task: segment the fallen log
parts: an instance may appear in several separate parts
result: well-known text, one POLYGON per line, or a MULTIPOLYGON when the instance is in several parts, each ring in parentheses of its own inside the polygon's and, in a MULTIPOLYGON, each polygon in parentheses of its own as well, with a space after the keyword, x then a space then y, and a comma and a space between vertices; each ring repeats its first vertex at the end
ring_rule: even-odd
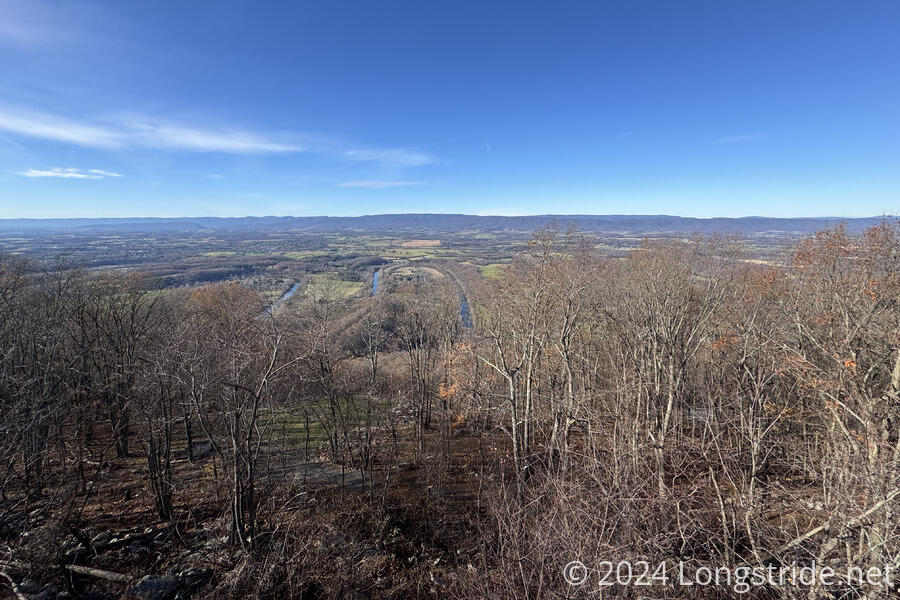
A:
POLYGON ((84 575, 103 579, 119 583, 129 583, 134 579, 131 576, 111 571, 95 568, 77 565, 67 565, 66 568, 72 572, 80 575, 84 575))

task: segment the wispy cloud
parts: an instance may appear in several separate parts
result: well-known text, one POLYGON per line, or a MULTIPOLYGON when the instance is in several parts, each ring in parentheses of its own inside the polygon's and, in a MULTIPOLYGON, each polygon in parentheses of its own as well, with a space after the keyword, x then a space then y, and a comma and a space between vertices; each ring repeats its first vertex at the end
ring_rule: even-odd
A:
POLYGON ((634 134, 630 131, 626 131, 616 135, 616 138, 621 139, 632 136, 634 134))
POLYGON ((404 187, 424 185, 424 182, 420 181, 349 181, 336 184, 336 187, 351 188, 361 188, 378 189, 398 187, 404 187))
POLYGON ((362 163, 373 163, 389 167, 411 167, 431 164, 436 161, 428 154, 415 150, 399 148, 374 148, 358 147, 325 139, 310 138, 308 143, 295 142, 297 135, 273 136, 236 128, 206 128, 190 126, 175 122, 149 118, 141 115, 128 115, 89 121, 73 119, 50 114, 0 107, 0 131, 23 137, 48 140, 87 147, 105 149, 150 148, 159 150, 235 154, 278 154, 307 152, 333 157, 346 161, 362 163))
POLYGON ((276 142, 258 134, 239 130, 205 130, 164 122, 138 119, 124 124, 124 136, 140 145, 154 148, 208 152, 217 152, 237 154, 257 154, 299 152, 305 149, 297 145, 276 142))
POLYGON ((111 148, 120 147, 124 142, 122 133, 108 128, 81 123, 61 118, 47 114, 6 111, 0 109, 0 130, 23 136, 56 141, 97 148, 111 148))
POLYGON ((355 161, 364 162, 374 162, 389 166, 407 167, 428 165, 434 162, 434 158, 427 154, 411 150, 399 149, 352 149, 341 152, 342 156, 355 161))
POLYGON ((107 149, 135 146, 174 150, 217 152, 240 154, 294 152, 303 150, 298 146, 276 142, 254 133, 237 130, 212 130, 195 128, 142 118, 134 118, 110 124, 86 123, 49 114, 20 112, 0 109, 0 130, 23 136, 62 142, 82 146, 107 149))
POLYGON ((85 170, 74 168, 55 168, 47 170, 34 169, 18 172, 19 175, 30 178, 51 178, 74 179, 98 179, 123 177, 122 174, 99 169, 91 169, 85 170))
POLYGON ((744 134, 740 135, 726 136, 715 139, 713 143, 722 144, 729 144, 759 141, 768 138, 768 134, 744 134))

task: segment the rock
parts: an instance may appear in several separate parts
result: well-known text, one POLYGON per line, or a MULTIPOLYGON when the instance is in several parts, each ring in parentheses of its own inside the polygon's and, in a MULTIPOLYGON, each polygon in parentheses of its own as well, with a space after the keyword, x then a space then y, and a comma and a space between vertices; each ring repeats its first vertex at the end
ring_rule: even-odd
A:
POLYGON ((199 529, 193 532, 191 537, 195 542, 204 541, 209 539, 214 535, 209 530, 205 529, 199 529))
POLYGON ((191 593, 209 582, 213 575, 212 570, 205 568, 193 567, 189 567, 178 572, 177 576, 182 588, 178 596, 186 595, 191 593))
POLYGON ((40 591, 42 586, 38 583, 31 579, 25 579, 20 583, 18 585, 20 591, 26 594, 35 594, 40 591))
POLYGON ((149 554, 152 552, 147 548, 134 543, 130 545, 123 548, 121 552, 123 556, 134 556, 138 557, 149 554))
POLYGON ((212 572, 210 569, 197 567, 188 567, 178 572, 177 576, 182 579, 208 579, 212 576, 212 572))
POLYGON ((203 547, 208 551, 217 551, 225 548, 227 545, 226 541, 215 539, 203 543, 203 547))
POLYGON ((180 583, 175 577, 147 575, 140 580, 133 587, 126 591, 125 597, 143 600, 168 600, 173 597, 180 587, 180 583))
POLYGON ((98 534, 92 538, 91 543, 93 546, 98 547, 106 546, 112 542, 114 538, 114 533, 106 531, 98 534))
POLYGON ((40 590, 40 592, 30 597, 33 600, 55 600, 59 597, 60 589, 58 586, 52 585, 48 585, 40 590))

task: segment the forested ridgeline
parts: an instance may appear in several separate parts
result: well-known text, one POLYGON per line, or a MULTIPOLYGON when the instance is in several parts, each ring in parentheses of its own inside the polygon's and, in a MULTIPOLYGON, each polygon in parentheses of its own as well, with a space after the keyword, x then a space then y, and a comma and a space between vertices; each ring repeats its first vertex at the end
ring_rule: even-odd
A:
MULTIPOLYGON (((591 567, 609 559, 708 566, 828 565, 845 574, 847 567, 900 567, 900 281, 900 227, 887 222, 856 236, 836 227, 802 241, 786 266, 748 261, 739 243, 726 239, 645 242, 624 260, 601 259, 582 236, 545 227, 500 277, 465 285, 475 328, 461 323, 459 289, 447 278, 405 283, 364 300, 312 289, 292 303, 269 311, 261 295, 234 282, 156 292, 140 274, 91 271, 0 256, 0 492, 0 582, 20 597, 156 597, 341 598, 347 597, 574 598, 596 594, 596 580, 574 587, 563 579, 563 566, 576 559, 591 567)), ((890 597, 891 587, 840 579, 829 587, 761 586, 752 592, 761 597, 890 597)), ((654 597, 720 597, 728 589, 668 586, 651 590, 654 597)), ((619 587, 621 598, 646 595, 648 588, 619 587)))

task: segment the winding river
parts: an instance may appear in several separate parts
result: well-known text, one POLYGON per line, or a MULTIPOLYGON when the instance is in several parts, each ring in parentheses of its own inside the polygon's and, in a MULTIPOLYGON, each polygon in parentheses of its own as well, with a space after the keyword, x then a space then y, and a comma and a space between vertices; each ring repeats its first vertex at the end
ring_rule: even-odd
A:
POLYGON ((295 282, 285 293, 274 302, 264 311, 263 315, 271 315, 278 306, 289 298, 298 290, 300 286, 300 282, 295 282))
POLYGON ((472 329, 473 324, 466 295, 464 293, 460 288, 459 294, 460 302, 460 316, 463 326, 468 329, 472 329))
MULTIPOLYGON (((450 273, 442 270, 442 271, 457 288, 459 294, 460 308, 459 312, 461 321, 464 327, 468 329, 473 329, 473 321, 468 302, 467 297, 459 281, 450 273)), ((376 269, 373 275, 371 295, 374 297, 378 291, 381 269, 376 269)))

